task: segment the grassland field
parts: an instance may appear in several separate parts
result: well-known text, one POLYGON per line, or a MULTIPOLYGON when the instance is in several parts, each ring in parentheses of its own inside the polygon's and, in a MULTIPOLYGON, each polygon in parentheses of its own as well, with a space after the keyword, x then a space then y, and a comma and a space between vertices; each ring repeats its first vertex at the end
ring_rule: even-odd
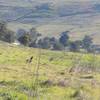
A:
POLYGON ((15 46, 11 44, 1 43, 0 44, 0 100, 100 100, 100 55, 86 54, 67 52, 59 51, 41 50, 40 65, 39 72, 38 77, 39 75, 38 84, 38 91, 36 96, 34 95, 35 93, 34 83, 36 76, 36 71, 38 60, 38 49, 33 48, 29 48, 21 46, 15 46), (31 64, 26 64, 26 59, 30 57, 31 56, 33 56, 33 60, 31 64))

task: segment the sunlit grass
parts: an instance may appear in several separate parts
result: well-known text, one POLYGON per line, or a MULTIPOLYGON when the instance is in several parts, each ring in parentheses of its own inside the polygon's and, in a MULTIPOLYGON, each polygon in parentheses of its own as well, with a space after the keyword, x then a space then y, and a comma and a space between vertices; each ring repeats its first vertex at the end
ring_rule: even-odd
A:
MULTIPOLYGON (((86 67, 91 65, 91 67, 99 68, 100 64, 100 55, 93 56, 95 55, 91 54, 87 54, 75 53, 67 52, 64 54, 63 52, 57 51, 41 50, 41 60, 39 72, 39 96, 40 100, 44 100, 45 97, 46 99, 47 100, 76 100, 79 98, 84 98, 84 95, 88 94, 89 98, 93 98, 93 100, 98 100, 99 96, 99 85, 98 85, 100 81, 100 74, 96 72, 90 74, 96 79, 87 80, 89 79, 79 79, 84 75, 88 76, 87 75, 86 73, 71 73, 73 74, 68 73, 68 70, 72 67, 77 67, 75 66, 83 67, 85 66, 86 67), (41 82, 45 82, 46 80, 50 80, 54 85, 47 87, 45 85, 43 86, 42 87, 41 82), (60 86, 57 84, 61 81, 68 81, 64 87, 62 86, 60 86), (94 89, 91 89, 94 87, 90 84, 92 84, 92 80, 96 80, 97 83, 94 89), (50 60, 52 57, 52 61, 50 60)), ((30 91, 33 87, 32 88, 35 78, 35 73, 37 64, 38 54, 38 50, 36 49, 24 47, 18 47, 11 45, 7 46, 7 48, 2 45, 0 45, 0 98, 1 96, 0 100, 6 100, 5 97, 9 97, 9 95, 11 99, 9 100, 28 100, 29 97, 30 99, 31 100, 37 100, 37 98, 33 96, 29 96, 30 91), (31 65, 26 64, 26 59, 30 57, 31 56, 33 56, 33 61, 31 65), (2 96, 2 92, 5 96, 2 96)))

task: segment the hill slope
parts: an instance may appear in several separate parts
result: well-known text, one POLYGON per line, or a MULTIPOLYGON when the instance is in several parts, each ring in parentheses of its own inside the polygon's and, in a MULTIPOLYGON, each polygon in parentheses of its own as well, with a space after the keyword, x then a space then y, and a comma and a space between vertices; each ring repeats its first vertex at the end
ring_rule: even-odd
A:
MULTIPOLYGON (((98 100, 98 98, 100 98, 99 92, 100 80, 100 74, 98 73, 100 64, 100 56, 94 56, 95 55, 89 54, 84 54, 84 55, 77 53, 65 53, 61 52, 53 51, 41 50, 41 55, 39 73, 39 78, 38 91, 38 95, 41 100, 47 99, 48 100, 58 100, 77 100, 78 98, 87 100, 91 99, 92 100, 98 100), (73 70, 69 69, 71 68, 75 68, 73 70), (82 71, 82 68, 86 70, 82 71), (96 72, 95 70, 97 67, 97 71, 96 72), (95 61, 94 57, 97 59, 95 61), (79 60, 80 58, 80 63, 78 62, 79 60), (81 70, 79 72, 78 68, 79 69, 81 70), (92 73, 92 69, 94 69, 93 71, 92 73)), ((37 49, 22 47, 17 47, 13 45, 4 43, 0 43, 0 100, 4 100, 8 99, 13 100, 19 99, 17 100, 37 100, 37 94, 35 98, 35 94, 34 81, 37 74, 36 73, 36 68, 38 56, 38 51, 37 49), (31 56, 33 56, 33 61, 30 65, 26 63, 26 59, 30 57, 31 56)))

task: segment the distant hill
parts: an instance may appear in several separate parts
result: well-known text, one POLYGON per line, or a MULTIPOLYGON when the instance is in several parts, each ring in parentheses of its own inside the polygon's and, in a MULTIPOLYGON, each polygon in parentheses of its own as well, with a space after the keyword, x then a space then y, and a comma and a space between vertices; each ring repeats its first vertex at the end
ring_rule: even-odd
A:
POLYGON ((57 37, 59 33, 66 30, 71 30, 70 35, 72 38, 73 39, 78 39, 82 38, 85 34, 91 35, 94 39, 94 43, 99 44, 100 44, 100 39, 99 41, 100 36, 100 32, 99 34, 100 28, 100 1, 98 0, 58 0, 15 0, 0 0, 0 19, 3 20, 10 22, 9 24, 9 28, 16 31, 19 29, 17 28, 24 28, 28 29, 34 26, 35 27, 43 34, 48 36, 56 35, 57 37), (27 13, 27 16, 23 17, 23 15, 26 15, 27 13))

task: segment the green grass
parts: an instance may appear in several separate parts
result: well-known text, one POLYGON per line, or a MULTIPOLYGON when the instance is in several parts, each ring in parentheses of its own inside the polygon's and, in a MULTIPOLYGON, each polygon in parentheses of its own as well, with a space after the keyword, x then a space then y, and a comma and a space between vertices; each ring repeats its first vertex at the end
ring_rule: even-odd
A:
MULTIPOLYGON (((100 96, 99 94, 100 92, 100 73, 95 71, 90 73, 80 72, 74 72, 70 73, 68 72, 70 68, 79 67, 84 68, 89 67, 100 70, 99 69, 100 63, 100 55, 93 56, 95 55, 91 54, 85 54, 66 52, 64 56, 64 52, 57 51, 41 50, 41 60, 39 72, 39 87, 38 85, 39 96, 40 100, 83 100, 81 99, 88 100, 99 100, 100 96), (47 84, 49 85, 45 85, 44 82, 48 80, 52 82, 50 86, 48 82, 47 84), (86 79, 83 77, 87 77, 92 75, 94 77, 91 79, 86 79), (51 57, 54 60, 50 61, 51 57)), ((34 97, 34 90, 33 85, 35 78, 35 74, 38 56, 38 49, 36 49, 24 47, 19 46, 19 47, 13 45, 5 44, 1 43, 0 46, 0 100, 37 100, 37 97, 34 97), (33 61, 31 65, 26 64, 26 59, 30 57, 30 56, 34 56, 33 61)))

